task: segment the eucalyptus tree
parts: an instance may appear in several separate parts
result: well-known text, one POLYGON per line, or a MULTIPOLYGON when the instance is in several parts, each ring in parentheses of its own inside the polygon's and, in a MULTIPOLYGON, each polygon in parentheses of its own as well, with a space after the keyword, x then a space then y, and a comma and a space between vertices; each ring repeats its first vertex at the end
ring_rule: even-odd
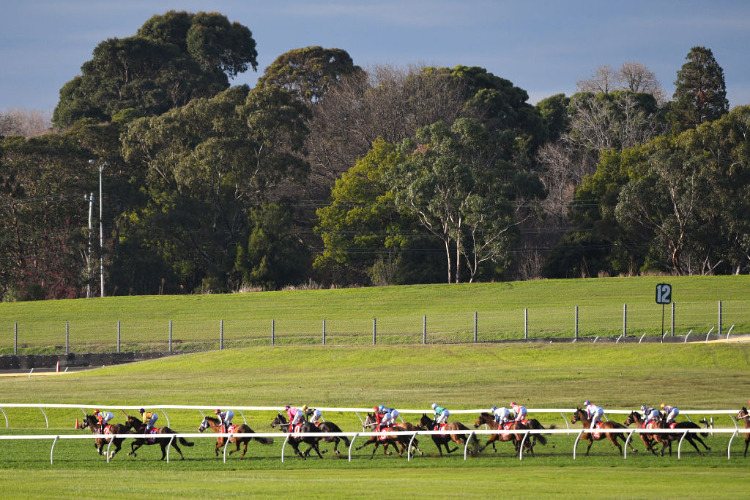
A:
POLYGON ((142 116, 158 115, 172 108, 184 105, 195 97, 210 97, 229 87, 229 79, 251 67, 257 69, 255 42, 249 29, 236 22, 230 23, 223 15, 216 13, 191 13, 170 11, 165 14, 154 16, 144 24, 135 36, 124 38, 111 38, 102 42, 94 49, 92 59, 84 63, 81 69, 82 73, 65 84, 60 91, 60 100, 53 114, 53 123, 60 128, 68 127, 79 119, 88 117, 100 121, 108 121, 121 110, 134 109, 142 116))

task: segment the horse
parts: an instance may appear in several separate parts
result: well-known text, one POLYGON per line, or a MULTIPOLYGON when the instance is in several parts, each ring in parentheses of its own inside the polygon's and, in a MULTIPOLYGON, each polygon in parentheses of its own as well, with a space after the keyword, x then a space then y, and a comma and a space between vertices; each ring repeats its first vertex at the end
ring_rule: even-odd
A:
MULTIPOLYGON (((228 442, 236 444, 236 448, 229 451, 229 455, 240 450, 240 444, 244 445, 240 459, 243 459, 246 453, 249 442, 254 439, 262 444, 267 445, 273 444, 273 439, 262 437, 237 437, 231 436, 228 442)), ((206 416, 198 428, 201 433, 210 427, 214 432, 223 433, 221 422, 217 418, 206 416)), ((244 424, 230 426, 230 432, 238 434, 251 434, 255 432, 250 427, 244 424)), ((219 456, 219 451, 225 444, 226 437, 218 436, 214 455, 219 456)))
MULTIPOLYGON (((750 429, 750 415, 747 408, 743 407, 737 415, 736 420, 743 419, 744 423, 746 429, 750 429)), ((745 442, 744 457, 747 457, 748 446, 750 443, 750 432, 745 432, 745 442)))
MULTIPOLYGON (((668 425, 664 419, 665 417, 663 414, 660 425, 660 428, 685 429, 702 429, 699 425, 693 422, 687 421, 678 422, 673 425, 668 425)), ((685 434, 685 439, 695 448, 699 455, 703 455, 703 454, 696 444, 695 440, 703 445, 707 451, 711 450, 700 437, 698 433, 691 433, 689 432, 685 434)), ((671 455, 671 442, 682 438, 682 434, 676 433, 665 433, 664 436, 669 442, 668 446, 670 455, 671 455)), ((699 433, 704 437, 708 436, 707 432, 699 433)))
MULTIPOLYGON (((651 451, 656 456, 656 451, 653 446, 653 441, 662 444, 661 456, 664 456, 664 451, 668 446, 670 450, 671 455, 671 443, 667 434, 654 432, 654 434, 640 433, 640 437, 644 444, 647 451, 651 451)), ((624 422, 625 427, 635 423, 638 427, 643 428, 644 422, 639 412, 635 411, 632 411, 624 422)), ((663 428, 660 422, 654 421, 654 425, 650 427, 650 429, 659 428, 663 428)))
MULTIPOLYGON (((104 455, 103 450, 104 444, 110 441, 114 444, 115 448, 114 450, 110 452, 109 458, 110 460, 114 457, 116 453, 120 451, 122 443, 126 438, 109 438, 105 437, 94 439, 95 447, 100 455, 104 455)), ((93 434, 100 434, 98 419, 93 415, 87 414, 83 422, 80 427, 76 421, 76 428, 79 429, 89 428, 93 434)), ((105 427, 105 434, 129 434, 129 429, 126 425, 120 424, 110 424, 105 427)))
MULTIPOLYGON (((499 441, 503 442, 512 441, 515 447, 516 453, 520 453, 520 443, 524 442, 524 448, 530 451, 533 457, 533 448, 535 443, 530 436, 523 442, 524 433, 515 433, 512 431, 532 429, 529 425, 518 422, 513 422, 507 427, 501 427, 501 423, 497 422, 492 414, 485 412, 481 412, 474 424, 475 429, 484 424, 488 425, 492 430, 497 430, 502 431, 490 436, 486 444, 477 451, 481 453, 487 446, 492 445, 496 453, 495 441, 499 441)), ((546 445, 547 441, 545 437, 540 434, 540 443, 546 445)), ((538 428, 545 429, 539 422, 535 420, 538 428)))
MULTIPOLYGON (((320 439, 325 442, 334 442, 334 454, 338 456, 340 453, 337 448, 340 441, 343 441, 347 448, 350 446, 350 440, 345 436, 330 436, 326 437, 321 437, 320 439)), ((344 432, 336 424, 326 421, 318 422, 317 426, 318 430, 325 433, 339 433, 344 432)), ((324 453, 328 450, 324 450, 323 453, 324 453)))
MULTIPOLYGON (((444 434, 431 434, 433 441, 436 445, 441 457, 443 456, 441 446, 445 447, 447 454, 457 450, 459 448, 450 449, 449 444, 451 440, 465 447, 466 443, 464 434, 451 434, 447 432, 444 434)), ((429 429, 449 431, 454 430, 468 431, 469 429, 464 425, 458 422, 452 422, 446 423, 444 429, 439 429, 435 421, 427 415, 423 413, 419 424, 429 429)), ((477 454, 477 447, 479 443, 477 437, 473 435, 471 437, 471 445, 470 454, 473 456, 477 454)))
MULTIPOLYGON (((135 452, 143 445, 147 445, 159 444, 161 448, 162 454, 161 461, 166 457, 166 450, 169 445, 170 440, 161 438, 157 439, 144 435, 145 425, 141 420, 134 416, 128 416, 127 421, 125 425, 130 429, 144 437, 137 437, 131 444, 131 451, 127 455, 137 456, 135 452)), ((194 446, 193 442, 188 441, 181 437, 171 440, 171 445, 179 454, 184 461, 184 457, 178 445, 178 442, 185 446, 194 446)), ((165 426, 157 429, 155 434, 162 435, 172 435, 177 434, 177 432, 165 426)))
MULTIPOLYGON (((587 457, 594 441, 604 439, 604 437, 608 438, 618 449, 621 455, 623 452, 622 448, 618 442, 619 439, 628 444, 632 451, 637 452, 630 442, 629 444, 622 433, 604 432, 609 429, 625 429, 625 426, 613 421, 606 421, 601 423, 599 427, 595 428, 592 432, 585 432, 580 436, 589 441, 588 447, 586 453, 587 457)), ((589 429, 591 421, 584 410, 577 408, 574 414, 571 418, 571 423, 581 422, 584 429, 589 429)))
MULTIPOLYGON (((392 445, 397 451, 400 458, 411 442, 415 454, 423 455, 423 453, 418 447, 418 440, 408 435, 395 435, 387 431, 413 431, 425 430, 423 427, 415 426, 408 422, 400 422, 382 431, 379 435, 371 436, 360 446, 355 449, 357 451, 371 444, 374 445, 371 459, 373 458, 378 446, 383 445, 384 455, 390 455, 393 453, 387 451, 388 446, 392 445)), ((372 413, 368 413, 364 423, 364 428, 366 429, 377 425, 377 417, 372 413)))
MULTIPOLYGON (((283 429, 286 428, 286 432, 291 434, 288 440, 297 455, 305 459, 309 456, 310 450, 314 450, 321 459, 323 458, 319 448, 318 440, 322 438, 305 436, 306 437, 295 437, 293 433, 290 425, 282 414, 280 412, 271 423, 271 428, 279 427, 283 429), (309 448, 303 453, 299 451, 299 444, 303 442, 308 444, 309 448)), ((303 422, 295 432, 304 433, 312 433, 321 432, 315 425, 308 422, 303 422)))

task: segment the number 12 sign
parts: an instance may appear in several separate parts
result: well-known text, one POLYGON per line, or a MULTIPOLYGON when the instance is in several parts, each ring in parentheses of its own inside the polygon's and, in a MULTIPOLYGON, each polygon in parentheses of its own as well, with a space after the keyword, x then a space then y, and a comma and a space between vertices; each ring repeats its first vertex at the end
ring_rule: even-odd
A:
POLYGON ((656 304, 670 304, 672 299, 672 288, 670 284, 656 284, 656 304))

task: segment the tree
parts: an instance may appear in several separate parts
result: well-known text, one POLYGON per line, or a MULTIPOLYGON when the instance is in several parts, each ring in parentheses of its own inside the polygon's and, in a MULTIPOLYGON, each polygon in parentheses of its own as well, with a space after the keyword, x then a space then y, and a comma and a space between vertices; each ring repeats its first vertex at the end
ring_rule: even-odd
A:
POLYGON ((692 48, 686 57, 687 61, 677 73, 676 87, 670 112, 670 118, 676 132, 696 127, 701 124, 715 120, 729 112, 729 107, 723 70, 715 59, 711 50, 704 47, 697 46, 692 48))
POLYGON ((81 75, 66 83, 60 91, 60 100, 53 114, 53 123, 60 128, 68 127, 78 120, 87 117, 107 122, 118 112, 131 108, 136 110, 142 116, 158 115, 172 108, 182 106, 195 97, 211 97, 229 86, 228 78, 246 70, 250 66, 257 68, 255 42, 249 29, 237 23, 230 23, 223 15, 202 13, 193 14, 171 11, 162 16, 155 16, 145 23, 136 36, 121 39, 113 38, 100 43, 94 50, 92 59, 83 64, 81 75))
POLYGON ((272 86, 282 88, 296 95, 298 99, 309 102, 316 102, 322 99, 329 88, 337 83, 344 77, 362 72, 361 68, 355 65, 347 52, 341 49, 325 49, 319 46, 290 50, 278 57, 271 65, 266 68, 264 73, 258 81, 259 86, 272 86))
POLYGON ((578 80, 577 84, 579 92, 583 92, 597 94, 602 93, 606 94, 615 91, 628 91, 634 93, 647 93, 652 95, 661 106, 664 102, 665 95, 653 71, 640 62, 624 62, 619 70, 615 71, 608 65, 599 66, 591 78, 578 80))

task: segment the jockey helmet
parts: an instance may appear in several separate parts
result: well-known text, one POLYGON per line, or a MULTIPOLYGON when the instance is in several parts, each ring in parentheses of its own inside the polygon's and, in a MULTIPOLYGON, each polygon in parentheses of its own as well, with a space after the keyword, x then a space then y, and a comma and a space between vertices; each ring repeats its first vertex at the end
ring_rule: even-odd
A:
POLYGON ((303 405, 302 409, 305 413, 308 409, 308 406, 307 405, 303 405))
POLYGON ((288 405, 286 405, 285 408, 285 410, 290 410, 290 406, 288 405))
POLYGON ((666 405, 664 404, 666 403, 662 403, 661 406, 662 409, 664 409, 666 405))
POLYGON ((215 414, 217 414, 221 413, 221 410, 220 409, 216 409, 215 412, 215 414))
POLYGON ((380 406, 379 404, 378 411, 382 411, 381 412, 385 410, 385 409, 384 405, 381 404, 380 406))
POLYGON ((494 406, 492 407, 491 407, 490 411, 494 413, 495 412, 497 408, 494 406))
POLYGON ((641 410, 645 412, 647 409, 647 407, 644 403, 641 407, 641 410))
POLYGON ((375 407, 373 408, 374 412, 378 413, 377 412, 379 411, 379 407, 375 407))
POLYGON ((314 415, 319 418, 320 416, 321 418, 322 412, 320 410, 316 409, 315 411, 314 409, 314 415))
POLYGON ((145 410, 144 408, 140 408, 139 411, 139 413, 143 414, 144 412, 145 414, 145 410))
POLYGON ((97 409, 95 409, 93 413, 95 415, 97 415, 101 412, 97 409))
POLYGON ((584 402, 584 406, 589 406, 591 404, 589 400, 587 400, 584 402))
POLYGON ((511 407, 515 407, 516 406, 516 402, 515 401, 511 401, 510 405, 511 407))
POLYGON ((434 411, 436 409, 437 405, 436 403, 432 403, 431 407, 434 411))

